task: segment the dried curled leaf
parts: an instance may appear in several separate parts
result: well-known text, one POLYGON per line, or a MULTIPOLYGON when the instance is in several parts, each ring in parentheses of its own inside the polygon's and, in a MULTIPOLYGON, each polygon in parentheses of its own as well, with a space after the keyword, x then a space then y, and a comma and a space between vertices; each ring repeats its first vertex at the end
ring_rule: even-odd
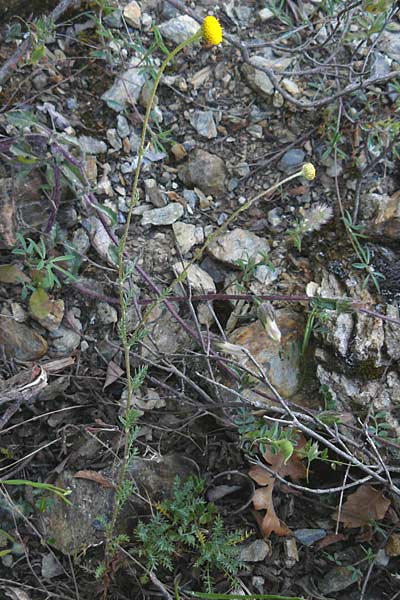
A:
POLYGON ((271 533, 275 533, 281 537, 290 534, 290 530, 287 527, 279 518, 276 514, 273 502, 273 497, 274 479, 262 466, 256 465, 250 469, 249 473, 250 477, 260 485, 264 486, 257 489, 254 494, 253 499, 253 505, 256 510, 266 510, 264 516, 257 517, 258 524, 265 539, 269 537, 271 533))
POLYGON ((377 490, 370 485, 365 484, 359 487, 355 493, 349 495, 343 505, 339 515, 337 509, 333 515, 333 518, 337 519, 344 524, 344 528, 351 528, 364 527, 369 525, 374 521, 383 519, 391 503, 383 494, 381 490, 377 490))
POLYGON ((107 478, 99 472, 88 470, 80 470, 74 474, 74 477, 77 478, 89 480, 94 482, 100 485, 105 488, 113 488, 115 487, 112 481, 107 478))

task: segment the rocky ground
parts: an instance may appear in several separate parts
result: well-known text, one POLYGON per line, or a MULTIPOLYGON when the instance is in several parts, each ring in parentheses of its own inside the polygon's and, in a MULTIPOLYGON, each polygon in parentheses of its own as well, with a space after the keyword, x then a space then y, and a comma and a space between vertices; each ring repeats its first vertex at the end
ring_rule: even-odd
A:
POLYGON ((1 484, 0 585, 6 598, 101 598, 106 586, 109 598, 173 598, 189 598, 188 589, 201 590, 201 579, 185 554, 173 574, 159 569, 149 578, 121 552, 105 576, 94 576, 104 552, 104 530, 98 517, 111 518, 117 460, 123 436, 119 425, 127 393, 121 341, 116 248, 127 219, 143 120, 154 76, 167 51, 195 33, 207 12, 217 14, 227 35, 219 47, 189 46, 169 65, 157 91, 126 248, 130 260, 128 330, 139 326, 147 305, 199 255, 182 284, 175 284, 167 303, 159 303, 146 318, 146 336, 131 349, 132 369, 149 368, 133 402, 139 413, 135 460, 129 468, 138 492, 118 516, 118 530, 131 533, 138 517, 149 515, 160 499, 170 496, 175 476, 200 475, 229 528, 251 532, 241 546, 241 566, 234 584, 217 572, 216 592, 325 599, 393 600, 399 596, 400 516, 400 447, 399 192, 400 22, 395 2, 363 2, 343 11, 341 2, 258 2, 251 0, 181 2, 100 0, 68 3, 55 24, 38 16, 51 13, 57 3, 11 3, 2 12, 0 59, 4 66, 20 48, 27 50, 9 69, 0 69, 0 249, 0 346, 1 352, 0 479, 47 482, 72 491, 70 506, 32 486, 1 484), (309 163, 316 165, 316 179, 296 178, 255 202, 199 253, 209 237, 252 198, 309 163), (294 440, 294 453, 285 456, 281 441, 294 440))

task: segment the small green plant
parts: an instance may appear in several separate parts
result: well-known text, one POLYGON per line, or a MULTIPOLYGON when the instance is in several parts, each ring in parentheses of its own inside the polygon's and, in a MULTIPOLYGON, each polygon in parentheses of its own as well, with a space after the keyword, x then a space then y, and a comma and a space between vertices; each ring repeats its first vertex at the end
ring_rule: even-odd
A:
MULTIPOLYGON (((397 443, 400 441, 394 434, 393 426, 388 422, 388 413, 384 411, 378 411, 380 412, 369 414, 368 429, 369 433, 381 438, 397 443)), ((376 439, 376 443, 377 447, 381 447, 383 444, 377 440, 376 439)))
POLYGON ((24 261, 24 268, 29 271, 32 278, 32 284, 24 284, 23 291, 23 298, 26 298, 28 289, 34 291, 39 288, 50 290, 56 287, 61 288, 61 282, 57 274, 61 274, 65 277, 67 281, 75 281, 76 277, 59 263, 65 263, 75 259, 75 255, 65 255, 52 257, 48 257, 46 245, 42 236, 37 243, 30 238, 25 239, 21 233, 17 233, 18 245, 12 250, 12 254, 22 257, 24 261))
POLYGON ((289 27, 295 27, 292 18, 286 13, 284 9, 287 4, 286 0, 270 0, 268 3, 269 10, 273 13, 274 17, 280 21, 283 24, 289 27))
POLYGON ((204 498, 205 485, 203 480, 192 475, 183 484, 178 476, 174 482, 172 498, 156 504, 156 512, 147 523, 140 521, 135 531, 135 536, 139 544, 136 549, 138 556, 145 559, 147 568, 151 570, 161 568, 173 572, 180 557, 184 556, 189 558, 192 568, 199 570, 207 591, 211 593, 213 586, 213 574, 222 573, 229 579, 234 578, 241 565, 239 558, 239 544, 249 537, 245 531, 227 532, 222 518, 218 513, 215 505, 204 498))
POLYGON ((46 43, 53 37, 55 30, 55 25, 53 20, 48 17, 40 17, 33 23, 29 23, 28 26, 32 42, 32 49, 30 57, 30 61, 32 65, 36 65, 46 54, 46 43))
POLYGON ((357 253, 360 262, 353 263, 352 266, 356 269, 364 271, 365 275, 363 283, 363 287, 365 288, 371 279, 378 293, 380 292, 379 279, 385 279, 384 275, 377 271, 375 269, 372 263, 373 256, 368 246, 363 246, 360 240, 368 238, 367 236, 361 233, 362 226, 354 224, 350 214, 347 210, 343 218, 344 223, 351 240, 353 247, 357 253))
POLYGON ((340 120, 335 115, 332 109, 328 108, 323 115, 323 122, 320 128, 321 133, 327 142, 327 147, 322 156, 322 160, 326 160, 333 152, 338 159, 347 159, 349 155, 342 149, 346 142, 346 138, 340 128, 340 120))
POLYGON ((328 314, 326 311, 324 306, 319 301, 319 299, 315 299, 311 304, 311 309, 308 315, 307 322, 305 327, 303 339, 301 349, 301 354, 302 360, 304 360, 313 334, 318 331, 325 332, 324 323, 328 318, 328 314))
POLYGON ((385 25, 389 9, 393 6, 392 0, 365 0, 363 4, 363 10, 358 14, 354 20, 358 27, 357 31, 350 31, 347 35, 347 41, 362 40, 370 40, 373 35, 381 32, 385 25))
POLYGON ((324 403, 324 410, 327 411, 332 411, 337 410, 337 404, 335 399, 328 385, 324 384, 322 384, 319 389, 321 395, 322 395, 324 403))
POLYGON ((282 428, 279 424, 275 423, 269 427, 264 420, 256 417, 243 409, 235 420, 241 439, 242 448, 249 454, 254 455, 258 453, 264 454, 269 447, 273 453, 281 452, 288 461, 297 444, 297 432, 290 428, 282 428))
POLYGON ((233 263, 241 270, 241 274, 239 286, 242 290, 244 288, 243 284, 250 282, 255 276, 256 269, 261 266, 268 266, 270 269, 275 270, 274 266, 272 262, 269 258, 267 252, 261 252, 258 254, 262 257, 258 260, 256 256, 247 256, 243 258, 237 259, 233 263))

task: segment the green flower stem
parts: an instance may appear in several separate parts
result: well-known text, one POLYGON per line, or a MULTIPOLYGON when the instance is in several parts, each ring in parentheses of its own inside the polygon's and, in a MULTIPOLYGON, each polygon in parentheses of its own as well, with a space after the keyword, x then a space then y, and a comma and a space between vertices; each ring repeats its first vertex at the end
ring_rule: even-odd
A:
POLYGON ((58 496, 66 503, 70 505, 73 504, 65 497, 71 493, 71 490, 66 490, 62 488, 52 485, 52 484, 36 482, 28 480, 18 480, 0 480, 0 485, 5 485, 26 486, 31 487, 45 491, 51 492, 58 496))
MULTIPOLYGON (((130 204, 124 229, 118 248, 118 278, 119 302, 121 313, 120 319, 122 324, 121 333, 121 339, 124 351, 124 358, 127 386, 127 393, 125 414, 127 418, 131 408, 133 395, 133 386, 131 374, 130 355, 130 342, 125 328, 126 318, 126 303, 124 293, 125 273, 124 254, 129 233, 133 210, 138 202, 138 182, 145 149, 146 136, 151 112, 153 106, 155 95, 163 73, 175 56, 184 48, 202 37, 202 28, 198 32, 180 44, 166 56, 157 73, 147 106, 143 122, 135 172, 132 187, 130 204)), ((121 489, 126 476, 126 469, 131 448, 128 420, 126 417, 124 429, 125 435, 123 457, 119 471, 117 489, 121 489)), ((106 557, 110 546, 116 522, 120 508, 119 503, 115 501, 111 522, 108 528, 106 547, 106 557)))
MULTIPOLYGON (((132 188, 130 205, 124 230, 119 249, 118 269, 119 297, 121 311, 124 311, 125 302, 124 301, 124 252, 129 232, 133 208, 137 205, 138 199, 138 195, 137 191, 141 166, 144 154, 146 135, 150 116, 156 92, 162 76, 166 68, 176 55, 184 48, 190 44, 200 39, 202 35, 202 31, 200 28, 197 33, 180 44, 172 51, 167 56, 161 65, 156 76, 147 106, 142 128, 140 144, 138 152, 137 163, 132 188)), ((131 374, 129 354, 130 349, 127 340, 123 340, 124 349, 125 367, 127 382, 127 390, 126 415, 130 410, 133 392, 131 378, 131 374)), ((124 463, 127 460, 128 444, 125 442, 124 457, 124 463)))

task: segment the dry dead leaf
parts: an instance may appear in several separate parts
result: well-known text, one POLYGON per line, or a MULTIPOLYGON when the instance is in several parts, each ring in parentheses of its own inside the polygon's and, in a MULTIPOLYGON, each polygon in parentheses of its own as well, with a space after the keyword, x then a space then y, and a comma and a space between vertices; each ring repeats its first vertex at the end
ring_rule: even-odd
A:
POLYGON ((332 533, 333 534, 329 534, 317 543, 315 547, 320 550, 330 545, 334 544, 338 542, 347 540, 347 536, 341 533, 336 534, 332 533))
MULTIPOLYGON (((383 494, 381 491, 376 489, 369 485, 361 485, 354 493, 348 496, 342 507, 339 517, 339 521, 343 523, 345 528, 351 528, 364 527, 372 523, 370 522, 383 519, 391 503, 383 494)), ((334 511, 333 518, 338 519, 338 511, 334 511)))
POLYGON ((255 482, 261 486, 269 485, 274 482, 274 478, 270 475, 268 471, 260 465, 253 465, 249 471, 249 475, 255 482))
POLYGON ((5 593, 7 597, 8 598, 12 600, 31 600, 31 596, 28 593, 21 589, 16 587, 6 587, 8 588, 4 588, 5 593))
POLYGON ((294 482, 306 478, 307 470, 298 455, 294 452, 290 458, 285 464, 285 457, 281 452, 274 454, 268 449, 263 456, 266 461, 270 464, 273 471, 282 477, 290 477, 294 482))
POLYGON ((400 556, 400 535, 399 533, 395 533, 390 536, 387 544, 385 548, 385 552, 388 556, 393 557, 395 557, 400 556))
POLYGON ((122 374, 124 373, 123 369, 120 368, 118 364, 111 360, 108 364, 107 367, 106 379, 103 388, 103 390, 110 385, 119 379, 122 374))
POLYGON ((260 485, 264 486, 257 489, 254 494, 253 499, 253 505, 256 510, 266 510, 264 516, 256 516, 259 526, 264 538, 267 539, 273 532, 280 536, 284 536, 289 535, 290 531, 285 524, 281 522, 274 509, 272 494, 275 480, 262 466, 256 465, 250 469, 249 473, 250 477, 260 485))
POLYGON ((74 474, 74 478, 80 478, 92 481, 100 485, 105 488, 114 488, 114 483, 105 477, 105 476, 98 472, 89 470, 81 470, 74 474))
POLYGON ((255 491, 253 499, 254 507, 258 510, 266 509, 266 513, 261 519, 259 523, 262 534, 265 539, 269 537, 271 533, 275 533, 280 537, 288 535, 290 531, 285 524, 281 522, 276 513, 274 508, 272 495, 273 491, 273 483, 265 487, 259 488, 255 491))

